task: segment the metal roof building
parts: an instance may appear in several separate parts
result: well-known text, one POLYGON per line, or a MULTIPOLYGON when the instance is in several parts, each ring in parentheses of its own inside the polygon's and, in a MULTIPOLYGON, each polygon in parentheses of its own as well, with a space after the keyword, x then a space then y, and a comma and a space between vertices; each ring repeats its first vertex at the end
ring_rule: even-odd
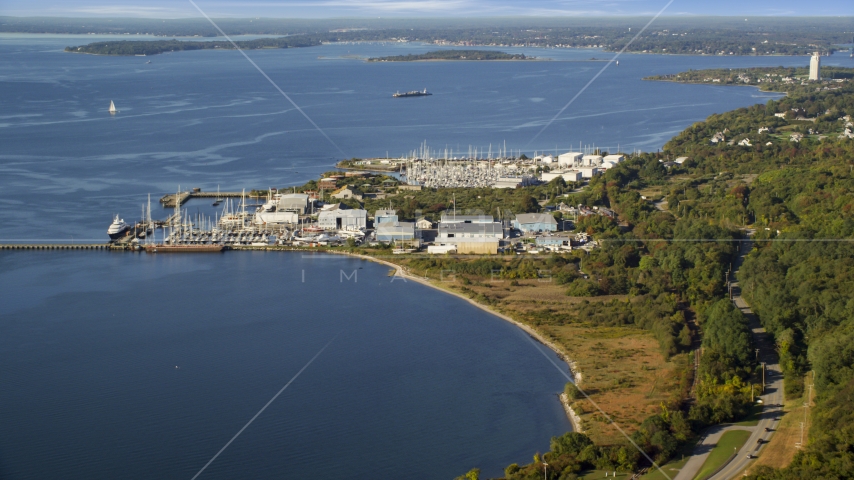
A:
POLYGON ((415 226, 414 222, 398 222, 384 222, 375 225, 376 240, 380 242, 407 241, 415 239, 415 226))
POLYGON ((362 209, 354 209, 350 210, 334 209, 335 210, 321 211, 318 215, 318 226, 326 230, 333 230, 337 229, 352 230, 365 229, 367 226, 367 211, 362 209))
POLYGON ((276 207, 277 212, 294 212, 300 214, 306 213, 308 209, 310 200, 308 194, 296 193, 291 194, 285 194, 281 195, 276 207))
POLYGON ((377 225, 390 222, 395 223, 399 220, 395 210, 393 209, 380 209, 375 211, 374 218, 374 224, 377 225))
POLYGON ((500 239, 504 238, 504 233, 502 223, 492 221, 488 223, 448 223, 442 222, 439 224, 437 241, 440 242, 454 243, 460 241, 470 241, 473 239, 484 239, 488 238, 495 239, 500 239))
POLYGON ((517 214, 516 218, 513 222, 514 228, 524 232, 534 232, 557 231, 557 222, 553 215, 546 213, 530 213, 528 214, 517 214))

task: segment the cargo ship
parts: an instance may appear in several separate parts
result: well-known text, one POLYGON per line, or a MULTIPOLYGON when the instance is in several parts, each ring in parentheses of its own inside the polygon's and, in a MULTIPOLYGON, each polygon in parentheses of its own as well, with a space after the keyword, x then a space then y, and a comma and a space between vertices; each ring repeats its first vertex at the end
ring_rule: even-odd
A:
POLYGON ((403 93, 397 92, 391 96, 395 98, 407 97, 428 96, 433 95, 425 89, 422 91, 412 91, 403 93))

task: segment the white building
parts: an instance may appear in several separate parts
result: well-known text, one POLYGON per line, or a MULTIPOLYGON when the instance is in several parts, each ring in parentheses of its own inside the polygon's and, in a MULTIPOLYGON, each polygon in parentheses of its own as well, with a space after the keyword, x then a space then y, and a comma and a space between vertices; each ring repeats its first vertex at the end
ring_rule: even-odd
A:
POLYGON ((576 168, 581 174, 583 178, 592 178, 602 173, 598 167, 587 166, 576 168))
POLYGON ((575 152, 567 152, 569 153, 560 154, 558 157, 558 164, 562 166, 573 166, 581 162, 581 160, 584 155, 583 153, 575 152))
POLYGON ((821 80, 820 69, 820 52, 815 52, 812 56, 810 60, 810 67, 809 80, 817 81, 821 80))
POLYGON ((338 229, 349 230, 354 230, 365 229, 367 226, 367 211, 362 209, 343 210, 339 209, 322 211, 318 215, 318 226, 326 230, 334 230, 338 229))
POLYGON ((563 178, 565 182, 580 182, 582 179, 582 174, 577 170, 570 170, 566 171, 560 170, 549 172, 542 172, 541 177, 542 181, 549 182, 554 179, 559 177, 563 178))
POLYGON ((600 166, 603 160, 603 157, 599 155, 584 155, 582 158, 582 164, 585 166, 600 166))
POLYGON ((617 164, 621 163, 621 162, 625 161, 625 156, 623 155, 616 154, 612 154, 610 155, 606 155, 603 159, 604 162, 611 162, 617 164))
POLYGON ((503 176, 498 178, 497 182, 493 184, 493 188, 508 188, 513 189, 533 185, 534 183, 533 178, 529 176, 525 175, 519 176, 503 176))
POLYGON ((294 212, 285 211, 267 212, 260 211, 255 213, 254 222, 257 225, 274 225, 297 224, 299 220, 299 215, 294 212))

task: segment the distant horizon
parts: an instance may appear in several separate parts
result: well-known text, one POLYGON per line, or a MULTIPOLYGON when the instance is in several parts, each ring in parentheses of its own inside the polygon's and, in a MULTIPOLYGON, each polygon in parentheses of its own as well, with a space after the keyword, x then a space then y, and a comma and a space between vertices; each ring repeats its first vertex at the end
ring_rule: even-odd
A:
MULTIPOLYGON (((525 15, 466 16, 455 16, 451 18, 443 16, 391 16, 383 17, 362 15, 318 17, 272 16, 210 16, 214 18, 233 20, 272 20, 295 21, 315 20, 320 21, 349 20, 391 20, 424 21, 449 20, 456 23, 468 20, 476 20, 480 21, 493 19, 500 20, 525 19, 547 20, 551 21, 572 20, 582 17, 586 19, 629 19, 648 18, 648 15, 636 14, 555 16, 525 15)), ((854 14, 850 15, 718 15, 686 13, 682 14, 670 14, 664 13, 658 18, 663 19, 699 19, 703 18, 716 19, 755 19, 759 20, 772 19, 854 19, 854 14)), ((205 20, 201 17, 192 15, 176 17, 111 16, 83 15, 8 15, 0 13, 0 19, 4 18, 25 19, 33 18, 44 19, 84 19, 107 20, 205 20)))
MULTIPOLYGON (((210 16, 222 18, 311 19, 424 18, 484 18, 529 17, 553 18, 560 17, 626 17, 655 15, 667 4, 667 0, 533 0, 522 3, 511 0, 200 0, 196 3, 210 16)), ((132 18, 175 19, 198 18, 199 14, 187 0, 152 0, 136 3, 119 0, 84 0, 72 3, 61 0, 4 0, 0 16, 74 18, 132 18)), ((665 10, 664 15, 671 17, 700 17, 707 16, 730 17, 852 17, 839 12, 851 11, 849 0, 825 0, 808 4, 792 0, 757 0, 750 2, 722 0, 713 4, 696 0, 676 0, 665 10)))

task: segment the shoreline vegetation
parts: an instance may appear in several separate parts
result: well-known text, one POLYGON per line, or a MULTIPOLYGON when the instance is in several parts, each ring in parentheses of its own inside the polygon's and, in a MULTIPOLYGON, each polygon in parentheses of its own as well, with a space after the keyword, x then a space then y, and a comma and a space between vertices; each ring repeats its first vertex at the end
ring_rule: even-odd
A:
POLYGON ((367 59, 368 62, 399 62, 422 61, 515 61, 536 60, 536 58, 527 56, 523 54, 511 54, 499 51, 483 50, 438 50, 420 54, 412 54, 370 58, 367 59))

